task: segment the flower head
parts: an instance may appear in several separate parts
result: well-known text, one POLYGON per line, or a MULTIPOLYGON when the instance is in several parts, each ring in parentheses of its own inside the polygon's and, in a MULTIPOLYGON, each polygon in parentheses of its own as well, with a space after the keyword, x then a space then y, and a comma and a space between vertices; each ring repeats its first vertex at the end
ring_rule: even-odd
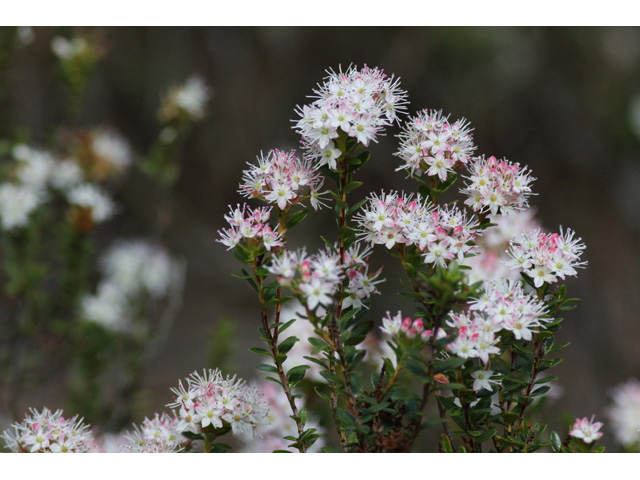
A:
POLYGON ((66 193, 68 203, 73 207, 70 213, 70 219, 75 228, 81 231, 90 231, 97 224, 102 223, 110 219, 116 213, 116 206, 112 200, 102 189, 95 185, 90 183, 83 183, 73 188, 66 193))
POLYGON ((178 427, 179 431, 190 431, 194 433, 200 433, 206 429, 216 429, 230 426, 233 433, 249 436, 253 435, 255 427, 264 423, 269 411, 268 405, 256 388, 248 386, 245 381, 231 377, 224 378, 219 370, 203 370, 202 376, 198 371, 193 373, 186 379, 187 387, 180 382, 179 387, 171 389, 175 396, 175 401, 167 406, 178 410, 179 423, 178 427))
POLYGON ((67 419, 63 415, 63 410, 52 411, 45 407, 42 411, 31 409, 22 422, 15 423, 8 429, 3 432, 2 436, 8 449, 15 453, 30 453, 45 452, 64 453, 68 452, 81 453, 95 451, 95 441, 88 425, 84 424, 82 419, 77 416, 67 419))
POLYGON ((171 88, 162 101, 159 113, 159 116, 162 122, 169 123, 182 120, 197 121, 203 118, 205 114, 205 107, 211 96, 211 90, 200 76, 191 76, 181 85, 171 88))
POLYGON ((171 415, 164 413, 159 414, 157 412, 152 419, 145 418, 140 426, 134 424, 134 430, 124 435, 124 444, 119 447, 120 451, 128 453, 172 453, 182 451, 190 441, 182 435, 178 427, 180 422, 175 413, 171 415))
POLYGON ((294 127, 302 137, 302 142, 309 155, 318 161, 318 165, 326 165, 331 169, 336 169, 339 152, 336 142, 341 133, 355 139, 364 146, 368 146, 371 141, 375 142, 384 129, 398 119, 397 115, 406 109, 406 93, 399 88, 399 80, 389 77, 380 68, 371 68, 366 66, 361 69, 351 65, 345 72, 329 70, 324 82, 314 90, 314 101, 309 105, 297 108, 296 112, 299 117, 294 127))
POLYGON ((296 205, 305 200, 312 199, 311 204, 316 210, 321 205, 318 200, 322 193, 320 190, 323 183, 323 178, 319 173, 316 167, 312 165, 310 160, 300 158, 293 149, 289 152, 280 150, 271 150, 267 154, 259 156, 257 165, 251 165, 243 174, 243 180, 240 186, 240 193, 249 198, 259 198, 273 205, 277 205, 280 210, 284 210, 288 206, 296 205))
POLYGON ((43 197, 39 191, 28 185, 18 185, 10 183, 4 183, 0 185, 0 216, 2 229, 8 231, 23 227, 27 225, 32 214, 43 201, 43 197))
POLYGON ((474 249, 471 240, 475 238, 477 222, 469 219, 456 207, 439 206, 435 207, 429 203, 403 193, 393 192, 387 193, 383 192, 379 195, 371 194, 368 201, 354 218, 358 224, 360 236, 367 242, 384 245, 389 249, 398 244, 416 247, 422 254, 424 262, 443 267, 453 260, 461 260, 474 249))
POLYGON ((612 390, 611 395, 613 399, 613 403, 609 407, 607 413, 615 438, 621 445, 628 446, 636 445, 640 440, 640 383, 637 379, 633 378, 626 382, 617 386, 612 390))
POLYGON ((404 163, 396 170, 406 170, 410 175, 439 177, 440 181, 445 181, 449 173, 453 171, 460 166, 467 164, 476 148, 473 142, 472 130, 467 120, 463 118, 454 122, 449 122, 448 117, 443 116, 441 111, 431 110, 422 110, 406 121, 402 131, 398 136, 400 140, 399 150, 395 153, 404 163))
POLYGON ((575 438, 581 439, 584 443, 589 444, 597 440, 602 437, 603 433, 599 431, 604 424, 600 422, 594 422, 595 414, 589 419, 586 417, 576 420, 569 435, 575 438))
POLYGON ((242 242, 248 245, 258 247, 263 246, 268 252, 275 247, 283 246, 284 244, 281 234, 272 230, 268 223, 273 208, 267 207, 253 209, 245 204, 234 208, 230 207, 230 213, 224 216, 230 227, 219 231, 219 239, 216 240, 229 248, 227 250, 232 250, 242 242))
POLYGON ((528 208, 528 197, 532 194, 530 184, 534 180, 527 169, 522 167, 517 163, 512 163, 505 159, 498 161, 494 156, 486 160, 483 156, 475 159, 469 166, 470 175, 465 178, 470 182, 460 191, 468 197, 465 204, 470 206, 474 211, 489 212, 493 215, 499 213, 508 214, 518 210, 522 210, 528 208))
POLYGON ((575 232, 570 229, 565 231, 561 228, 560 233, 544 234, 540 230, 530 231, 524 231, 510 242, 508 266, 514 269, 519 269, 532 278, 536 288, 540 287, 545 283, 555 283, 559 278, 563 280, 568 276, 577 276, 576 268, 584 268, 588 262, 580 260, 581 254, 586 247, 580 238, 575 238, 575 232))
POLYGON ((520 282, 502 281, 485 283, 484 292, 481 296, 470 303, 470 311, 466 313, 451 313, 447 321, 448 326, 456 328, 458 332, 456 340, 448 344, 446 348, 453 354, 465 358, 478 358, 486 365, 489 361, 491 356, 499 353, 499 332, 508 331, 517 339, 531 340, 535 331, 544 324, 553 320, 546 316, 546 306, 538 300, 534 293, 524 293, 520 282))

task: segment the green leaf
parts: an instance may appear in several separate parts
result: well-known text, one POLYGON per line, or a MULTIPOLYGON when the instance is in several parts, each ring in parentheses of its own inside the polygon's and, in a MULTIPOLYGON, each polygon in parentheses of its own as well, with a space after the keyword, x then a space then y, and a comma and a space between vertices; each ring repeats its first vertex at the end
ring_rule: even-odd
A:
POLYGON ((286 225, 287 228, 289 229, 302 222, 308 215, 309 211, 308 209, 304 209, 294 213, 288 221, 286 225))
POLYGON ((453 450, 451 442, 448 436, 443 434, 441 434, 440 439, 440 444, 444 453, 453 453, 453 450))
POLYGON ((533 397, 539 396, 544 394, 548 392, 549 391, 551 387, 547 385, 545 385, 536 389, 532 392, 530 396, 533 397))
POLYGON ((189 439, 194 440, 203 440, 204 438, 202 435, 194 433, 190 431, 183 431, 185 432, 181 432, 181 435, 189 439))
POLYGON ((290 351, 293 347, 299 340, 300 339, 294 336, 290 336, 278 344, 278 349, 279 353, 284 354, 285 354, 290 351))
POLYGON ((341 423, 347 428, 352 428, 356 425, 354 417, 346 411, 342 409, 336 409, 336 414, 341 423))
POLYGON ((270 373, 278 374, 278 370, 275 366, 271 365, 263 364, 259 364, 255 367, 259 370, 264 371, 270 373))
POLYGON ((497 432, 497 430, 495 429, 491 429, 487 431, 482 433, 475 438, 478 443, 482 443, 494 437, 497 432))
POLYGON ((347 212, 347 216, 350 216, 359 209, 369 200, 368 198, 364 198, 353 205, 349 208, 347 212))
POLYGON ((560 437, 557 432, 553 431, 552 431, 550 435, 550 439, 553 450, 558 453, 563 451, 562 450, 562 442, 560 437))
POLYGON ((323 362, 319 359, 314 357, 308 356, 303 356, 303 358, 324 368, 327 369, 329 368, 327 364, 323 362))
POLYGON ((328 395, 321 391, 320 387, 318 386, 314 386, 314 390, 317 395, 322 399, 329 402, 330 398, 328 395))
POLYGON ((352 181, 345 186, 345 193, 349 193, 363 185, 363 182, 357 181, 352 181))
POLYGON ((279 325, 279 332, 280 334, 287 330, 297 319, 293 319, 279 325))
POLYGON ((230 445, 222 443, 216 443, 210 446, 211 450, 210 453, 224 453, 228 451, 232 448, 230 445))
POLYGON ((248 349, 250 350, 249 351, 255 354, 260 355, 267 356, 271 356, 271 352, 270 352, 265 349, 257 347, 252 347, 248 349))
POLYGON ((290 369, 287 373, 287 378, 290 383, 298 383, 304 378, 306 370, 311 367, 308 365, 299 365, 290 369))

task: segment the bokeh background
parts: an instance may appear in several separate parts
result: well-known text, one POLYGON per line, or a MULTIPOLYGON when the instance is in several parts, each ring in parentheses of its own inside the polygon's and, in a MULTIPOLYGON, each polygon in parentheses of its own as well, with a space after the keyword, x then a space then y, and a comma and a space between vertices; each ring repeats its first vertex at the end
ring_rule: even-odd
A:
MULTIPOLYGON (((580 417, 594 414, 603 419, 613 386, 640 374, 640 251, 640 112, 634 113, 634 98, 640 94, 640 28, 251 28, 101 28, 100 33, 106 54, 91 76, 78 126, 111 125, 128 138, 136 152, 145 152, 157 134, 156 113, 160 97, 170 87, 197 72, 214 90, 206 118, 195 128, 181 156, 182 174, 170 197, 174 215, 165 237, 169 248, 188 262, 184 303, 168 339, 144 377, 144 387, 135 400, 140 419, 169 402, 169 387, 194 370, 211 366, 221 358, 223 345, 230 354, 226 367, 246 378, 256 377, 256 358, 246 348, 257 345, 258 308, 251 288, 230 276, 240 269, 233 256, 215 240, 228 206, 242 201, 236 190, 243 168, 263 150, 298 148, 298 137, 291 128, 295 106, 304 104, 313 87, 325 76, 325 69, 367 64, 397 75, 409 94, 411 113, 424 108, 443 109, 455 118, 466 117, 474 127, 478 152, 528 164, 537 178, 533 204, 544 227, 557 230, 560 225, 573 228, 586 244, 589 267, 567 282, 570 295, 581 298, 578 309, 567 313, 559 339, 572 343, 563 353, 565 361, 555 369, 563 391, 553 410, 559 419, 564 411, 580 417)), ((65 121, 63 86, 50 45, 53 36, 74 34, 74 29, 34 28, 32 41, 1 59, 0 137, 7 138, 19 130, 28 131, 33 142, 46 143, 53 129, 65 121)), ((115 196, 121 213, 99 232, 103 243, 144 233, 155 220, 155 204, 144 176, 133 171, 115 196)), ((413 187, 396 170, 394 130, 372 147, 373 157, 359 175, 366 187, 363 192, 413 187)), ((389 264, 382 295, 373 299, 372 315, 376 318, 403 305, 394 295, 401 273, 389 264)), ((317 233, 332 232, 331 212, 321 212, 291 239, 295 243, 318 247, 317 233)), ((52 380, 24 399, 25 407, 63 407, 59 386, 52 380)), ((378 255, 373 265, 389 263, 390 257, 378 255)))

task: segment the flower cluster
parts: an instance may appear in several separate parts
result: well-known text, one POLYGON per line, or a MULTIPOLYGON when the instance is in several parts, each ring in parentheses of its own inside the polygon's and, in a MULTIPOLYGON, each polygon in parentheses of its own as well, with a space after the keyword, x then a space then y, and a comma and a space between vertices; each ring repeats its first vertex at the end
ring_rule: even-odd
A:
POLYGON ((62 193, 72 208, 70 218, 77 224, 82 224, 87 231, 96 223, 100 223, 111 218, 115 210, 114 204, 110 197, 94 184, 86 182, 81 168, 74 158, 60 158, 50 152, 22 144, 16 144, 11 152, 15 162, 10 171, 13 181, 0 184, 0 217, 2 217, 2 229, 7 230, 23 227, 27 224, 31 215, 37 208, 53 198, 49 193, 62 193))
POLYGON ((469 283, 474 283, 478 281, 494 281, 499 279, 516 280, 520 279, 520 273, 510 268, 505 264, 509 259, 506 253, 511 239, 526 230, 534 230, 541 227, 534 217, 535 212, 531 209, 517 211, 507 215, 488 215, 492 226, 484 230, 482 234, 476 237, 476 255, 465 258, 463 264, 472 268, 468 272, 469 283))
POLYGON ((181 430, 178 430, 179 420, 175 415, 170 415, 163 412, 160 414, 156 413, 153 419, 145 418, 140 426, 135 425, 133 431, 124 435, 124 444, 118 447, 120 451, 130 453, 172 453, 182 451, 190 441, 181 434, 181 430))
POLYGON ((29 222, 31 215, 43 201, 42 195, 40 195, 39 191, 27 185, 18 185, 10 183, 0 184, 0 215, 2 230, 9 231, 26 226, 29 222))
POLYGON ((73 134, 70 139, 71 143, 71 154, 82 168, 87 179, 100 182, 108 180, 125 172, 133 162, 133 153, 128 141, 120 134, 111 128, 102 127, 87 131, 80 131, 73 134))
POLYGON ((327 307, 333 303, 335 294, 344 278, 345 268, 340 262, 340 255, 328 249, 323 249, 315 255, 308 255, 305 250, 291 251, 285 251, 280 255, 272 259, 272 264, 268 267, 268 271, 277 276, 280 284, 288 287, 303 298, 308 309, 314 310, 319 306, 327 307))
POLYGON ((308 309, 313 311, 319 306, 326 307, 332 304, 336 293, 346 276, 348 280, 345 290, 346 296, 341 304, 345 308, 350 307, 357 308, 365 306, 363 302, 378 292, 376 285, 384 280, 379 278, 381 270, 369 274, 368 257, 371 251, 367 249, 361 250, 360 245, 356 243, 345 252, 343 263, 341 265, 340 256, 335 250, 327 248, 314 255, 308 255, 305 250, 291 251, 284 251, 280 256, 273 258, 268 271, 278 277, 279 283, 283 286, 287 286, 303 298, 308 309))
POLYGON ((615 387, 612 391, 613 403, 608 410, 608 417, 616 439, 622 446, 638 446, 640 441, 640 382, 636 379, 631 379, 626 382, 615 387))
MULTIPOLYGON (((429 341, 433 334, 433 330, 426 329, 422 318, 412 319, 409 317, 403 317, 402 312, 398 311, 396 315, 392 317, 388 311, 382 322, 381 331, 387 336, 391 338, 397 338, 400 336, 404 338, 413 339, 418 337, 425 342, 429 341)), ((441 338, 447 334, 443 330, 439 328, 437 338, 441 338)))
POLYGON ((599 431, 603 424, 602 422, 594 422, 595 415, 589 419, 585 417, 581 419, 576 419, 571 431, 569 433, 570 436, 582 440, 584 443, 589 444, 597 440, 602 437, 603 433, 599 431))
POLYGON ((474 247, 469 243, 475 238, 477 222, 466 218, 463 212, 456 207, 439 206, 435 207, 424 201, 412 199, 411 195, 399 194, 393 191, 387 194, 383 193, 379 196, 372 193, 368 202, 355 217, 360 229, 360 233, 364 240, 372 244, 382 244, 391 249, 395 244, 414 245, 422 252, 425 263, 444 267, 448 261, 455 259, 462 260, 474 247))
POLYGON ((171 88, 162 101, 158 115, 161 121, 165 123, 172 123, 182 120, 193 121, 197 121, 203 118, 205 114, 205 107, 207 102, 211 97, 211 93, 209 88, 201 77, 197 76, 191 76, 181 85, 171 88))
POLYGON ((419 111, 414 117, 408 119, 401 132, 398 136, 400 140, 399 150, 395 153, 404 163, 396 170, 407 170, 411 175, 420 176, 425 175, 438 178, 442 181, 446 181, 448 175, 460 166, 468 163, 476 148, 473 142, 472 130, 467 120, 463 118, 452 123, 448 122, 448 117, 443 116, 441 111, 429 110, 419 111))
POLYGON ((230 377, 224 378, 219 370, 204 370, 202 376, 197 372, 192 373, 186 380, 186 388, 180 380, 178 388, 171 389, 175 396, 175 401, 167 406, 177 409, 179 421, 176 429, 181 432, 191 432, 195 434, 203 434, 227 427, 231 428, 233 434, 252 436, 257 425, 261 425, 265 423, 269 410, 268 404, 256 388, 248 386, 245 381, 230 377))
MULTIPOLYGON (((282 438, 287 436, 298 437, 296 425, 291 419, 291 409, 288 401, 282 389, 278 388, 273 382, 262 381, 255 385, 263 394, 269 405, 269 413, 264 424, 256 427, 256 437, 251 439, 245 439, 243 449, 244 453, 268 453, 278 450, 288 450, 292 452, 296 451, 288 446, 291 442, 282 438)), ((308 453, 318 453, 325 444, 321 436, 308 450, 308 453)), ((306 421, 306 428, 315 428, 322 434, 324 429, 311 418, 306 421)), ((298 408, 304 408, 303 399, 297 399, 298 408)))
POLYGON ((565 231, 561 228, 560 233, 545 234, 539 230, 523 232, 511 241, 508 253, 510 259, 506 264, 511 268, 520 270, 532 278, 536 288, 540 287, 545 283, 555 283, 558 278, 564 280, 566 276, 573 276, 577 275, 575 268, 584 267, 588 263, 579 259, 585 247, 580 238, 575 238, 575 233, 570 228, 565 231))
POLYGON ((180 286, 182 279, 182 267, 165 250, 144 240, 121 241, 110 248, 100 260, 104 276, 99 284, 95 295, 87 295, 81 300, 82 318, 98 324, 109 330, 126 331, 131 328, 131 321, 138 309, 135 304, 143 298, 148 298, 155 301, 167 296, 172 287, 180 286))
POLYGON ((77 208, 75 217, 83 218, 87 225, 86 229, 90 229, 95 224, 104 222, 110 219, 115 213, 115 205, 109 196, 99 187, 90 183, 83 183, 68 191, 67 198, 69 204, 77 208))
POLYGON ((457 329, 458 334, 455 340, 447 345, 448 351, 461 358, 480 358, 483 363, 487 364, 490 356, 499 353, 500 349, 498 345, 500 339, 497 333, 503 330, 511 332, 516 339, 531 340, 534 330, 552 319, 545 317, 546 307, 537 299, 533 293, 524 293, 521 283, 516 282, 505 281, 497 283, 489 283, 485 285, 485 292, 481 297, 472 302, 468 313, 450 313, 447 325, 457 329))
POLYGON ((254 209, 245 204, 241 206, 239 205, 234 209, 230 207, 230 213, 224 217, 231 227, 219 231, 220 238, 216 240, 229 248, 227 250, 231 250, 244 240, 248 245, 255 246, 264 246, 265 249, 270 251, 274 247, 285 245, 281 236, 277 231, 272 230, 268 223, 272 208, 268 207, 256 208, 254 209))
POLYGON ((318 170, 311 165, 311 161, 299 157, 294 149, 289 152, 276 149, 268 152, 266 156, 261 155, 258 159, 258 163, 243 172, 243 179, 239 190, 241 194, 249 198, 258 198, 268 203, 277 205, 280 210, 284 210, 289 206, 297 204, 309 198, 312 207, 317 210, 321 206, 320 199, 320 190, 324 181, 318 170))
POLYGON ((522 167, 517 163, 512 163, 505 159, 499 161, 493 156, 486 160, 483 156, 475 159, 469 166, 469 176, 465 177, 470 182, 460 191, 468 197, 465 204, 470 206, 476 212, 490 212, 493 216, 498 213, 507 214, 511 213, 515 210, 522 210, 528 208, 528 198, 531 194, 531 184, 534 178, 530 176, 530 170, 522 167))
POLYGON ((84 424, 82 419, 75 416, 70 419, 64 419, 62 410, 52 411, 45 407, 41 412, 32 409, 22 422, 13 424, 10 428, 4 431, 2 436, 8 449, 15 453, 63 453, 67 452, 82 453, 90 452, 95 450, 94 438, 88 425, 84 424))
POLYGON ((20 184, 42 189, 46 187, 50 180, 56 169, 56 161, 51 153, 46 151, 23 144, 16 144, 12 151, 13 157, 17 162, 14 173, 16 178, 20 184))
POLYGON ((376 286, 385 280, 380 278, 382 268, 373 273, 369 273, 369 266, 368 259, 371 252, 371 248, 365 248, 360 251, 360 244, 356 243, 345 252, 344 266, 348 282, 344 292, 348 295, 343 300, 342 304, 343 308, 353 307, 354 308, 366 307, 363 301, 370 298, 374 294, 380 294, 376 286))
POLYGON ((400 89, 398 80, 387 76, 381 69, 365 67, 360 70, 351 65, 345 72, 329 71, 324 83, 314 90, 313 103, 297 109, 299 117, 294 128, 302 135, 303 144, 311 157, 319 160, 319 165, 326 165, 331 169, 337 169, 337 160, 342 153, 336 142, 342 132, 367 147, 371 141, 376 142, 383 129, 397 120, 397 115, 406 109, 406 92, 400 89))
POLYGON ((51 42, 51 48, 53 53, 61 60, 67 61, 88 56, 94 56, 93 47, 87 38, 79 36, 75 37, 70 40, 61 36, 55 36, 51 42))

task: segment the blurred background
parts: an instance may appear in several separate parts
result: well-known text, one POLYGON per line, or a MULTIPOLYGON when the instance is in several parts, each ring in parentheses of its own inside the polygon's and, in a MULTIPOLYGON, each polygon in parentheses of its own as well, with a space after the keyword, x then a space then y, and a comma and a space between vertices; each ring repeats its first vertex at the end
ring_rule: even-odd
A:
MULTIPOLYGON (((426 108, 441 109, 455 118, 466 117, 473 125, 478 152, 529 165, 535 177, 533 205, 544 228, 571 227, 586 242, 589 267, 567 282, 570 296, 582 299, 577 309, 567 312, 559 338, 572 344, 561 353, 565 359, 556 369, 562 391, 552 409, 558 420, 565 411, 576 417, 595 415, 603 420, 613 386, 640 375, 640 294, 640 28, 110 28, 78 30, 36 27, 27 41, 2 54, 0 76, 0 138, 27 131, 31 143, 46 145, 54 129, 67 121, 63 85, 51 47, 52 37, 87 32, 98 35, 105 54, 89 78, 77 126, 111 125, 127 138, 135 152, 146 152, 157 135, 157 104, 166 90, 198 73, 213 90, 206 117, 194 128, 181 153, 181 175, 168 195, 173 213, 164 235, 171 252, 187 260, 187 273, 183 304, 165 343, 143 375, 142 389, 135 399, 136 421, 171 402, 169 388, 191 372, 225 361, 225 370, 253 379, 258 359, 246 349, 257 345, 258 305, 250 286, 230 276, 239 272, 239 264, 216 239, 229 205, 243 201, 236 189, 246 162, 252 162, 261 150, 298 148, 298 137, 291 127, 296 105, 303 105, 327 69, 368 64, 400 77, 410 101, 409 113, 426 108)), ((134 237, 148 231, 156 218, 155 196, 149 195, 148 179, 133 169, 117 189, 118 216, 99 228, 99 242, 106 244, 119 237, 134 237)), ((374 157, 358 175, 366 185, 356 196, 383 189, 413 189, 413 185, 397 172, 395 128, 371 148, 374 157)), ((402 273, 390 264, 384 274, 383 295, 374 297, 371 315, 378 320, 387 311, 402 308, 402 300, 394 296, 402 273)), ((319 247, 318 233, 333 232, 331 211, 321 211, 292 236, 293 244, 319 247)), ((21 399, 23 407, 64 407, 59 384, 49 380, 21 399)), ((373 267, 389 263, 390 257, 376 254, 373 267)))

